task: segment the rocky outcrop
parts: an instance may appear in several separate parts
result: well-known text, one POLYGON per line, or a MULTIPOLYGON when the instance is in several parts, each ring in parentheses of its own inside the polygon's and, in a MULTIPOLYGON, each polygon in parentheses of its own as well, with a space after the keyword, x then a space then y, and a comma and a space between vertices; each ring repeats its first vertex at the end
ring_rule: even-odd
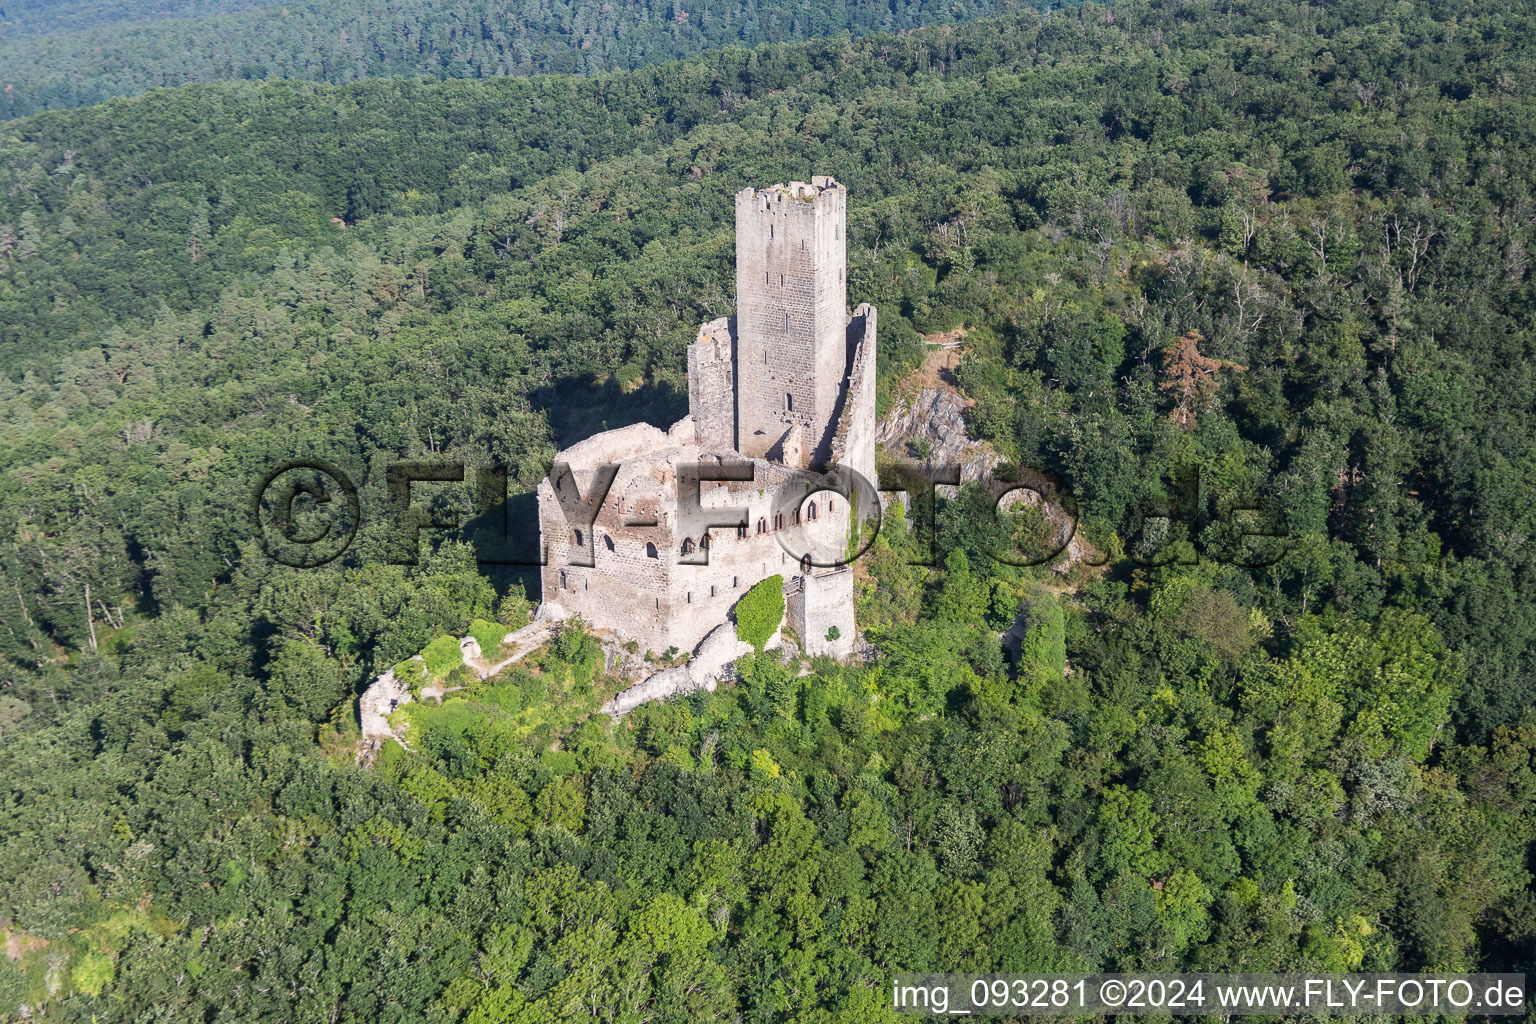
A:
MULTIPOLYGON (((905 398, 880 422, 876 439, 889 456, 914 461, 926 470, 959 466, 961 483, 984 479, 1004 460, 988 443, 969 438, 965 416, 966 402, 952 386, 941 384, 921 389, 905 398)), ((1099 563, 1098 553, 1077 533, 1076 524, 1059 504, 1046 504, 1046 515, 1062 539, 1070 536, 1065 550, 1053 567, 1062 573, 1078 562, 1099 563)), ((1014 490, 1004 500, 1004 506, 1038 506, 1043 500, 1038 492, 1029 490, 1014 490)), ((1021 483, 1046 489, 1048 485, 1041 475, 1023 471, 1021 483)), ((941 485, 938 489, 941 495, 952 498, 957 488, 941 485)))
POLYGON ((876 440, 889 454, 911 459, 928 468, 960 465, 962 482, 980 479, 1002 460, 987 442, 969 439, 964 415, 966 402, 950 387, 925 387, 902 401, 878 425, 876 440))

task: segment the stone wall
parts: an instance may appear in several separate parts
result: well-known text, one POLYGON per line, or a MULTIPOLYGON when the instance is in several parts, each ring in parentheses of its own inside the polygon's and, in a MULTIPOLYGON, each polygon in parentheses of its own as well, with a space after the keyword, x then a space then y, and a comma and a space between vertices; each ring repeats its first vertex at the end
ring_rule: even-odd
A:
POLYGON ((831 447, 832 461, 853 469, 864 477, 876 491, 876 495, 860 496, 860 504, 866 496, 870 501, 877 500, 879 483, 876 471, 875 448, 877 434, 875 360, 877 337, 877 318, 875 308, 867 303, 859 305, 849 319, 847 328, 848 372, 844 401, 831 447))
POLYGON ((786 623, 798 634, 804 651, 811 656, 828 655, 842 659, 852 653, 856 630, 854 611, 853 574, 851 567, 843 567, 801 575, 785 582, 786 623), (835 639, 827 639, 834 626, 839 634, 835 639))
POLYGON ((689 410, 696 427, 698 444, 709 450, 736 451, 736 424, 734 360, 735 346, 734 318, 721 317, 702 325, 696 341, 687 350, 687 372, 689 388, 689 410))
MULTIPOLYGON (((540 533, 549 558, 542 572, 542 602, 639 642, 649 651, 692 650, 713 626, 725 621, 737 601, 758 581, 774 574, 792 574, 800 569, 796 557, 809 549, 817 561, 826 561, 847 547, 848 515, 840 497, 818 492, 804 472, 754 459, 752 481, 706 482, 700 486, 700 511, 686 518, 678 500, 679 470, 686 466, 736 461, 655 431, 660 449, 623 459, 593 523, 582 525, 569 522, 548 479, 539 484, 540 533), (732 524, 745 523, 745 536, 732 524)), ((581 444, 562 453, 584 498, 590 496, 598 464, 619 460, 629 447, 627 439, 615 446, 581 444)))
POLYGON ((713 692, 719 679, 727 673, 729 664, 752 651, 751 646, 737 639, 732 624, 725 623, 715 627, 700 642, 687 664, 657 672, 640 683, 621 692, 599 710, 618 719, 648 701, 665 699, 703 689, 713 692))
POLYGON ((761 190, 745 189, 736 198, 737 305, 737 449, 750 457, 765 457, 793 423, 804 429, 807 454, 820 448, 831 431, 845 371, 846 284, 845 279, 845 188, 828 177, 815 177, 811 183, 794 182, 761 190))

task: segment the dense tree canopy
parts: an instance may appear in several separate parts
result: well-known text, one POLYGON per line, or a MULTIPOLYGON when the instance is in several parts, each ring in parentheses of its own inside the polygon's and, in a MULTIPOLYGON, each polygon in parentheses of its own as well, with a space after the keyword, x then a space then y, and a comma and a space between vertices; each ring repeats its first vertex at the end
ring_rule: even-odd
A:
MULTIPOLYGON (((18 958, 0 958, 0 1005, 69 1020, 139 1018, 512 1021, 881 1020, 889 974, 913 970, 1531 970, 1536 784, 1533 462, 1536 37, 1530 11, 1469 3, 1125 2, 908 33, 783 44, 580 78, 207 84, 9 122, 0 141, 0 778, 0 916, 18 958), (375 675, 427 649, 450 675, 453 638, 522 624, 531 580, 476 565, 472 547, 428 529, 418 566, 393 565, 385 466, 401 458, 507 466, 514 516, 556 447, 640 418, 666 425, 685 404, 684 351, 700 321, 732 311, 732 193, 816 170, 849 185, 849 299, 880 307, 881 406, 898 405, 927 333, 968 329, 957 377, 973 427, 1016 468, 1048 470, 1072 488, 1103 568, 1010 567, 991 558, 1000 526, 977 488, 893 515, 860 566, 860 620, 877 659, 798 672, 768 651, 746 660, 734 685, 610 721, 595 711, 619 685, 579 623, 511 671, 398 712, 411 740, 359 765, 354 696, 375 675), (248 504, 262 474, 294 457, 333 460, 359 485, 363 522, 347 554, 316 570, 276 565, 253 536, 248 504), (1255 518, 1284 527, 1284 557, 1258 557, 1255 518)), ((418 503, 467 522, 476 509, 472 473, 460 484, 418 484, 418 503)))
POLYGON ((954 24, 1027 6, 1020 0, 973 0, 967 4, 930 0, 871 3, 698 0, 684 5, 668 0, 632 0, 623 4, 536 0, 319 0, 278 4, 268 0, 187 0, 179 6, 156 0, 139 9, 104 0, 81 0, 58 11, 24 10, 19 25, 0 25, 1 117, 18 117, 49 109, 79 106, 162 87, 219 80, 291 79, 337 84, 386 75, 420 75, 440 79, 476 79, 550 72, 584 74, 615 68, 636 68, 728 45, 749 46, 851 32, 896 32, 934 24, 954 24), (202 14, 198 17, 166 18, 170 13, 202 14))

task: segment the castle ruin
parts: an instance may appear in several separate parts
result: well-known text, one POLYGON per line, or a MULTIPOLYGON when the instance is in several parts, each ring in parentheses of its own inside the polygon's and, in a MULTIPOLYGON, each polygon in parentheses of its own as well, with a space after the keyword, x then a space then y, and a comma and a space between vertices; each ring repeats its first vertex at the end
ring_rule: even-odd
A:
POLYGON ((788 626, 809 654, 848 655, 855 635, 852 569, 843 563, 874 490, 876 310, 867 304, 846 310, 846 187, 827 176, 811 180, 744 190, 735 196, 737 315, 704 323, 688 352, 689 414, 665 431, 644 423, 600 433, 559 453, 552 473, 537 489, 543 564, 541 600, 552 613, 573 614, 653 651, 691 651, 756 583, 782 575, 788 626))

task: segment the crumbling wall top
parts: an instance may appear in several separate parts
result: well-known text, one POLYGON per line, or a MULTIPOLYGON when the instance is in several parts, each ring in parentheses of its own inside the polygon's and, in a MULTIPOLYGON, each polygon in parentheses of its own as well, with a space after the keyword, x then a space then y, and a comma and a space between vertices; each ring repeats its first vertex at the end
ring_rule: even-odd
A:
POLYGON ((831 176, 815 175, 809 183, 801 181, 791 181, 787 183, 777 183, 760 189, 748 188, 737 194, 738 198, 772 200, 776 199, 791 198, 807 201, 814 201, 829 193, 846 193, 846 187, 831 176))
POLYGON ((573 468, 588 469, 603 463, 648 460, 654 456, 672 454, 676 449, 689 447, 695 429, 691 417, 684 417, 665 431, 644 422, 595 434, 561 451, 558 459, 571 463, 573 468))

